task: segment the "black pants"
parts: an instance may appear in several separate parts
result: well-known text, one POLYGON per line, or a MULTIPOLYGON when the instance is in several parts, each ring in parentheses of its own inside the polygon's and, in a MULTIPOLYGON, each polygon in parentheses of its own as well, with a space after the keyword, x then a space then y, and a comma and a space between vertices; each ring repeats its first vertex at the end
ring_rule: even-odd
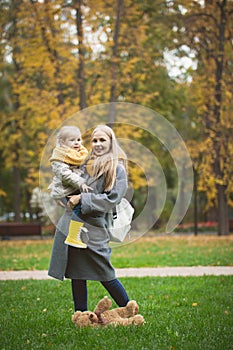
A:
MULTIPOLYGON (((75 311, 87 311, 88 309, 87 303, 88 299, 87 281, 85 280, 74 279, 71 281, 72 285, 72 291, 74 303, 74 307, 75 311)), ((126 306, 129 300, 129 298, 123 286, 118 279, 114 279, 110 281, 101 281, 101 283, 104 287, 107 290, 118 306, 123 307, 121 306, 126 306)))

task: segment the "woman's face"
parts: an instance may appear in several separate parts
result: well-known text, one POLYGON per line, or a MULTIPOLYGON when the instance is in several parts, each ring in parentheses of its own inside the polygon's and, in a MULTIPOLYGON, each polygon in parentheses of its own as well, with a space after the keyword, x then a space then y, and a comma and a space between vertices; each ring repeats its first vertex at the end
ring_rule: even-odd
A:
POLYGON ((109 152, 110 150, 111 145, 111 141, 109 137, 108 137, 106 133, 100 130, 97 130, 94 134, 92 138, 92 150, 93 154, 99 157, 109 152))

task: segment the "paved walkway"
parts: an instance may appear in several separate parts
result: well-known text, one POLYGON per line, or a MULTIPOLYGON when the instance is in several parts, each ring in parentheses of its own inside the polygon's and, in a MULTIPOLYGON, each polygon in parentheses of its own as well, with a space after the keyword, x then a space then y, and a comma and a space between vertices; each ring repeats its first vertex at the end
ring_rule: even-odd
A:
MULTIPOLYGON (((158 277, 175 276, 193 276, 216 275, 233 275, 233 266, 196 266, 192 267, 178 267, 138 268, 130 268, 116 269, 117 277, 137 277, 154 276, 158 277)), ((41 280, 48 279, 52 279, 47 275, 47 270, 37 271, 0 271, 0 280, 9 280, 28 279, 41 280)))

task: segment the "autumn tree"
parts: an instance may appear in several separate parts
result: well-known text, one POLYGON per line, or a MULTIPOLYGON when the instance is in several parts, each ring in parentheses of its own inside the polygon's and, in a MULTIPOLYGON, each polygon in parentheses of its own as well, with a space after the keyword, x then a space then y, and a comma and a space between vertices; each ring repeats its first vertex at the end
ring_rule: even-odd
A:
MULTIPOLYGON (((163 52, 175 34, 172 30, 172 22, 165 22, 171 10, 169 2, 157 0, 153 2, 149 1, 119 0, 114 2, 110 0, 37 1, 13 0, 1 2, 2 17, 0 17, 2 32, 1 43, 3 62, 2 71, 5 78, 4 87, 4 94, 0 95, 4 108, 1 109, 1 140, 9 139, 9 147, 4 149, 4 141, 0 146, 2 153, 1 161, 9 171, 13 172, 14 166, 18 172, 15 176, 15 209, 20 213, 20 198, 26 203, 29 194, 38 183, 38 172, 41 154, 51 131, 57 128, 68 117, 78 110, 86 107, 103 103, 126 101, 150 107, 158 111, 176 125, 182 126, 183 114, 179 113, 185 104, 185 84, 180 84, 170 78, 163 60, 163 52)), ((161 145, 155 145, 153 140, 137 130, 120 128, 121 136, 133 136, 156 154, 161 152, 161 145)), ((145 190, 138 170, 133 169, 132 176, 141 186, 141 192, 145 190)), ((141 115, 135 115, 137 125, 150 126, 141 115)), ((162 157, 168 173, 170 171, 169 158, 162 157)), ((96 120, 103 120, 107 116, 109 123, 109 113, 105 115, 96 115, 96 120)), ((88 128, 88 119, 76 121, 83 125, 88 128)), ((124 123, 131 118, 124 112, 124 123)), ((116 115, 115 122, 123 122, 116 115)), ((6 192, 6 183, 2 189, 6 192)))
POLYGON ((68 54, 66 44, 62 42, 61 23, 53 20, 56 11, 49 2, 41 3, 30 2, 25 5, 25 1, 13 0, 13 1, 1 3, 2 14, 1 18, 2 36, 2 52, 3 60, 2 71, 7 82, 4 87, 4 102, 6 107, 1 113, 1 143, 2 155, 5 162, 5 167, 13 172, 14 194, 13 202, 14 204, 15 220, 20 221, 21 199, 27 200, 29 206, 28 192, 38 183, 38 171, 40 156, 49 132, 65 114, 65 107, 70 105, 69 93, 72 82, 72 57, 68 54), (4 140, 8 140, 8 147, 4 147, 4 140), (10 66, 10 70, 6 68, 10 66))
POLYGON ((195 1, 184 2, 179 0, 177 9, 180 12, 177 23, 177 27, 179 32, 182 45, 186 45, 194 51, 198 62, 198 67, 193 76, 193 81, 190 88, 192 96, 192 101, 196 107, 197 115, 196 125, 199 126, 200 137, 198 141, 194 143, 191 151, 194 155, 194 159, 199 160, 198 165, 199 181, 198 185, 199 191, 204 191, 208 200, 207 209, 215 206, 217 210, 218 230, 218 234, 227 234, 229 230, 228 204, 232 206, 232 194, 233 190, 232 181, 232 144, 232 117, 231 112, 232 90, 232 28, 233 6, 232 1, 224 0, 207 0, 203 3, 195 1))

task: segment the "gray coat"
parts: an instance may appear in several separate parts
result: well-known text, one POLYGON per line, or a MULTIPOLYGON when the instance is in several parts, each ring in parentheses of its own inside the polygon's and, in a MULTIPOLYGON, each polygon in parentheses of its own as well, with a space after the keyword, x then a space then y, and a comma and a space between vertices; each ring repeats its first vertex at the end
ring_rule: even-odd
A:
POLYGON ((81 198, 81 218, 88 231, 87 249, 68 247, 64 242, 68 231, 71 214, 71 210, 66 210, 58 223, 55 235, 49 270, 49 275, 62 281, 65 276, 69 278, 90 279, 103 281, 115 278, 115 273, 114 269, 110 263, 111 250, 109 246, 109 235, 107 225, 107 217, 116 204, 118 204, 127 191, 127 178, 125 169, 123 165, 118 164, 115 184, 112 190, 108 192, 103 192, 103 176, 95 180, 86 174, 87 185, 89 185, 93 188, 93 192, 89 193, 82 193, 81 198))

